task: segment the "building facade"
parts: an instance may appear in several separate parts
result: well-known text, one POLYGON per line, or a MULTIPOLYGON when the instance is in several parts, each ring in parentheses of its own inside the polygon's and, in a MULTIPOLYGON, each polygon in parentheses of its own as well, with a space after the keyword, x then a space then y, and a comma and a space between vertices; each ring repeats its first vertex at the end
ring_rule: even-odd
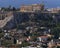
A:
POLYGON ((21 6, 20 11, 23 12, 31 12, 44 10, 44 5, 42 4, 33 4, 31 5, 25 5, 21 6))

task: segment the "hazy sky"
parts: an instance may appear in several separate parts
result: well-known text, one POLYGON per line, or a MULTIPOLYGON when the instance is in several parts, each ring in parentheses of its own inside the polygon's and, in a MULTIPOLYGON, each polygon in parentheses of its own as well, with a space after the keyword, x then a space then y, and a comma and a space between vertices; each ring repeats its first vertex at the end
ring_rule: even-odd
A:
POLYGON ((15 7, 19 7, 23 4, 31 4, 42 3, 43 2, 47 8, 48 7, 52 8, 55 7, 60 7, 60 0, 0 0, 0 7, 9 7, 7 6, 11 5, 15 7))

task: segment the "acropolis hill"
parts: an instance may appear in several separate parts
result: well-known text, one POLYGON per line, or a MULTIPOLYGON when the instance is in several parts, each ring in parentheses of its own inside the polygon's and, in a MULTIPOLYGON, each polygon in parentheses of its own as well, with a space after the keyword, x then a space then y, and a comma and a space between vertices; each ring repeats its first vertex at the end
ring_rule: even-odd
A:
POLYGON ((59 11, 60 13, 60 8, 55 8, 47 9, 43 7, 46 7, 42 4, 33 4, 31 5, 22 5, 18 11, 15 10, 14 12, 14 10, 10 11, 3 11, 5 10, 0 11, 0 28, 2 28, 7 29, 16 27, 16 25, 21 23, 24 22, 28 22, 28 24, 30 19, 31 21, 31 19, 35 21, 36 20, 40 20, 46 17, 52 17, 56 16, 57 17, 59 21, 59 16, 60 16, 59 11), (57 16, 55 15, 59 15, 57 16), (34 20, 34 18, 35 18, 35 19, 34 20))

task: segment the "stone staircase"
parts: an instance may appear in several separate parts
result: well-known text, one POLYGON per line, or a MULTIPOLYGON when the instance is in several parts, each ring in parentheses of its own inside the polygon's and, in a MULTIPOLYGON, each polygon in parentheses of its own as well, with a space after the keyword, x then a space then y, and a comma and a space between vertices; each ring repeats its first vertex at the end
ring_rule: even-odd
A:
POLYGON ((0 20, 0 28, 3 28, 7 23, 8 22, 13 18, 13 15, 12 15, 5 17, 5 19, 4 20, 0 20))

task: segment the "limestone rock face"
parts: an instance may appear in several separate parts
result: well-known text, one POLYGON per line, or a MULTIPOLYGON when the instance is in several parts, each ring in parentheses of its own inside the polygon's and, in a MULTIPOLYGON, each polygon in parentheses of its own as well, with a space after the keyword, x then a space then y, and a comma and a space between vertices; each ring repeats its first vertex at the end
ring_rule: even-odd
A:
POLYGON ((27 14, 20 15, 22 14, 19 12, 15 13, 13 13, 13 17, 8 21, 4 27, 4 29, 11 29, 16 27, 16 26, 22 22, 28 21, 29 19, 29 18, 27 14))

